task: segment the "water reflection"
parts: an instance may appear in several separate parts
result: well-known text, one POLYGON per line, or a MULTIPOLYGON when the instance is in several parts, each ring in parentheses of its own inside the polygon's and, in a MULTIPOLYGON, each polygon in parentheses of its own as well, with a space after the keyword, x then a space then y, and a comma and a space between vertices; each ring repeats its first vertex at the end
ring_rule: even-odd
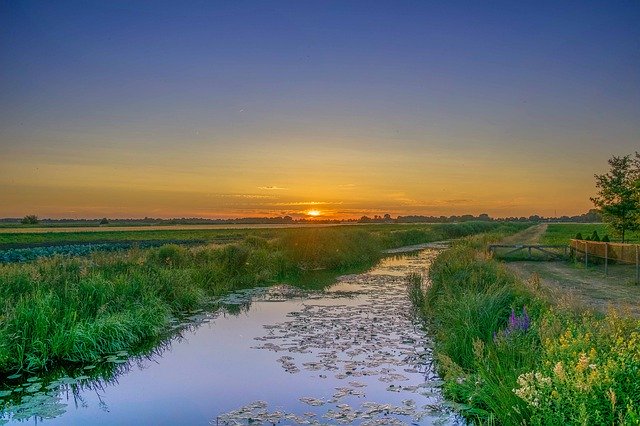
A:
POLYGON ((245 290, 216 301, 216 312, 193 311, 173 320, 172 332, 160 344, 131 355, 124 353, 114 354, 93 365, 62 368, 43 378, 15 378, 0 388, 12 391, 0 398, 4 422, 44 422, 48 424, 217 424, 261 424, 277 418, 284 424, 359 423, 363 424, 452 423, 458 421, 442 405, 438 379, 433 370, 430 341, 415 317, 407 293, 405 274, 411 272, 424 274, 434 254, 429 250, 416 255, 389 257, 370 273, 347 275, 325 291, 302 290, 286 285, 245 290))

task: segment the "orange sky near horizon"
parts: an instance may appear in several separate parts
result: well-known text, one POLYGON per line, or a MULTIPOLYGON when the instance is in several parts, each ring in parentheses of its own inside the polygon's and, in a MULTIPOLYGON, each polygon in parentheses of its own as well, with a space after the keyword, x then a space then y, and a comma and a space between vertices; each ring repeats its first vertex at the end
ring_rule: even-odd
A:
POLYGON ((494 217, 514 216, 580 214, 592 207, 589 198, 594 192, 593 173, 606 170, 606 155, 584 166, 558 155, 558 151, 535 153, 516 150, 487 151, 483 148, 454 151, 429 149, 362 151, 310 142, 280 146, 276 149, 252 147, 247 151, 234 146, 221 154, 216 147, 165 152, 107 149, 96 152, 58 153, 53 149, 38 152, 15 148, 10 156, 1 158, 0 191, 3 195, 0 217, 18 217, 32 213, 41 217, 62 218, 194 217, 219 218, 290 215, 301 218, 311 209, 320 211, 320 217, 343 219, 375 214, 408 215, 442 215, 487 213, 494 217))

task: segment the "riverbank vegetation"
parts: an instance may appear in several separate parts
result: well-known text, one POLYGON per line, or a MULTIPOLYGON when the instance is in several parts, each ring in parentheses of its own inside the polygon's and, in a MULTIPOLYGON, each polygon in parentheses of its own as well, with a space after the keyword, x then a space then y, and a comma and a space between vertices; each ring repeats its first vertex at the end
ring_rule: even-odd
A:
POLYGON ((461 224, 421 225, 399 227, 373 226, 269 230, 268 239, 263 232, 247 233, 242 240, 227 245, 204 245, 190 248, 170 244, 157 248, 135 249, 119 252, 96 252, 86 257, 55 257, 32 262, 0 265, 0 374, 10 374, 16 371, 45 369, 55 363, 90 362, 104 355, 124 351, 165 335, 170 327, 172 317, 182 312, 203 307, 220 296, 237 289, 274 284, 283 281, 293 282, 314 271, 322 270, 337 274, 355 267, 367 267, 380 258, 383 249, 465 236, 502 227, 521 229, 526 225, 469 222, 461 224))
POLYGON ((640 424, 640 321, 612 312, 605 316, 576 310, 550 303, 536 279, 525 283, 485 252, 486 243, 500 239, 499 233, 465 239, 438 257, 430 271, 431 283, 421 303, 422 310, 430 320, 436 337, 436 351, 439 369, 444 379, 446 395, 459 403, 463 414, 477 423, 514 425, 519 424, 640 424))

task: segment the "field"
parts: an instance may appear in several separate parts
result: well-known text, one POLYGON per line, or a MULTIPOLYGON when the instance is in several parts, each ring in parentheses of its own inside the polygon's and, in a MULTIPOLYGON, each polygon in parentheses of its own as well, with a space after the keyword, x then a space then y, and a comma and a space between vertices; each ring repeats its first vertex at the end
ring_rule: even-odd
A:
POLYGON ((501 240, 504 236, 497 233, 466 239, 437 258, 430 272, 431 284, 424 294, 414 298, 422 309, 436 335, 436 353, 439 369, 444 379, 446 395, 460 404, 456 406, 470 419, 483 424, 640 424, 640 321, 611 311, 606 315, 574 310, 572 305, 551 304, 549 294, 536 278, 524 281, 508 269, 506 265, 486 255, 484 249, 489 242, 501 240))
MULTIPOLYGON (((590 237, 595 230, 601 239, 607 234, 612 242, 620 242, 620 237, 610 227, 603 223, 586 224, 578 223, 564 223, 560 224, 557 223, 553 224, 549 224, 540 242, 541 244, 556 245, 567 245, 570 239, 574 239, 577 233, 581 233, 584 238, 590 237)), ((640 232, 628 232, 625 236, 625 242, 634 243, 640 242, 640 232)))
MULTIPOLYGON (((379 259, 383 249, 466 236, 499 228, 514 232, 528 225, 468 222, 459 224, 393 226, 379 225, 292 229, 193 231, 138 231, 133 236, 165 239, 190 238, 219 242, 226 238, 225 244, 207 244, 189 248, 172 244, 150 249, 134 249, 118 252, 96 252, 84 257, 58 256, 33 262, 0 265, 0 370, 6 374, 22 370, 37 371, 57 364, 90 362, 102 356, 129 350, 166 336, 175 317, 195 309, 215 307, 215 299, 236 289, 287 282, 305 282, 311 273, 337 274, 354 268, 370 266, 379 259)), ((9 234, 14 244, 37 237, 53 245, 57 236, 82 238, 91 241, 101 237, 93 233, 61 234, 9 234)), ((131 233, 123 232, 114 236, 131 239, 131 233)))

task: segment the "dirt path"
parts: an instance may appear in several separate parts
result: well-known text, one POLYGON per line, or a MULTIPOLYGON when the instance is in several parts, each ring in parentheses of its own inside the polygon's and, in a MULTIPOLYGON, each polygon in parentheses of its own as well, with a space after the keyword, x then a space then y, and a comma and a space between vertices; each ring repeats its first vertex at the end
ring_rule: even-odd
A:
POLYGON ((525 280, 531 280, 534 275, 538 277, 542 288, 545 292, 550 302, 574 309, 592 309, 604 313, 611 307, 618 309, 640 318, 640 285, 633 284, 633 268, 618 265, 610 267, 609 277, 605 276, 601 268, 595 267, 586 268, 566 262, 525 262, 507 262, 507 266, 525 280))
MULTIPOLYGON (((609 267, 609 277, 605 275, 602 267, 596 266, 585 268, 581 265, 566 261, 516 261, 505 263, 507 267, 513 271, 525 280, 539 280, 542 289, 551 303, 578 310, 583 309, 590 309, 605 313, 609 308, 613 307, 636 317, 640 317, 640 285, 633 284, 635 272, 633 267, 621 265, 613 265, 609 267)), ((546 223, 529 228, 502 241, 507 244, 534 244, 539 243, 547 227, 546 223)))
POLYGON ((522 231, 505 238, 502 242, 505 244, 536 244, 540 243, 542 235, 546 232, 548 224, 540 224, 528 228, 522 231))

